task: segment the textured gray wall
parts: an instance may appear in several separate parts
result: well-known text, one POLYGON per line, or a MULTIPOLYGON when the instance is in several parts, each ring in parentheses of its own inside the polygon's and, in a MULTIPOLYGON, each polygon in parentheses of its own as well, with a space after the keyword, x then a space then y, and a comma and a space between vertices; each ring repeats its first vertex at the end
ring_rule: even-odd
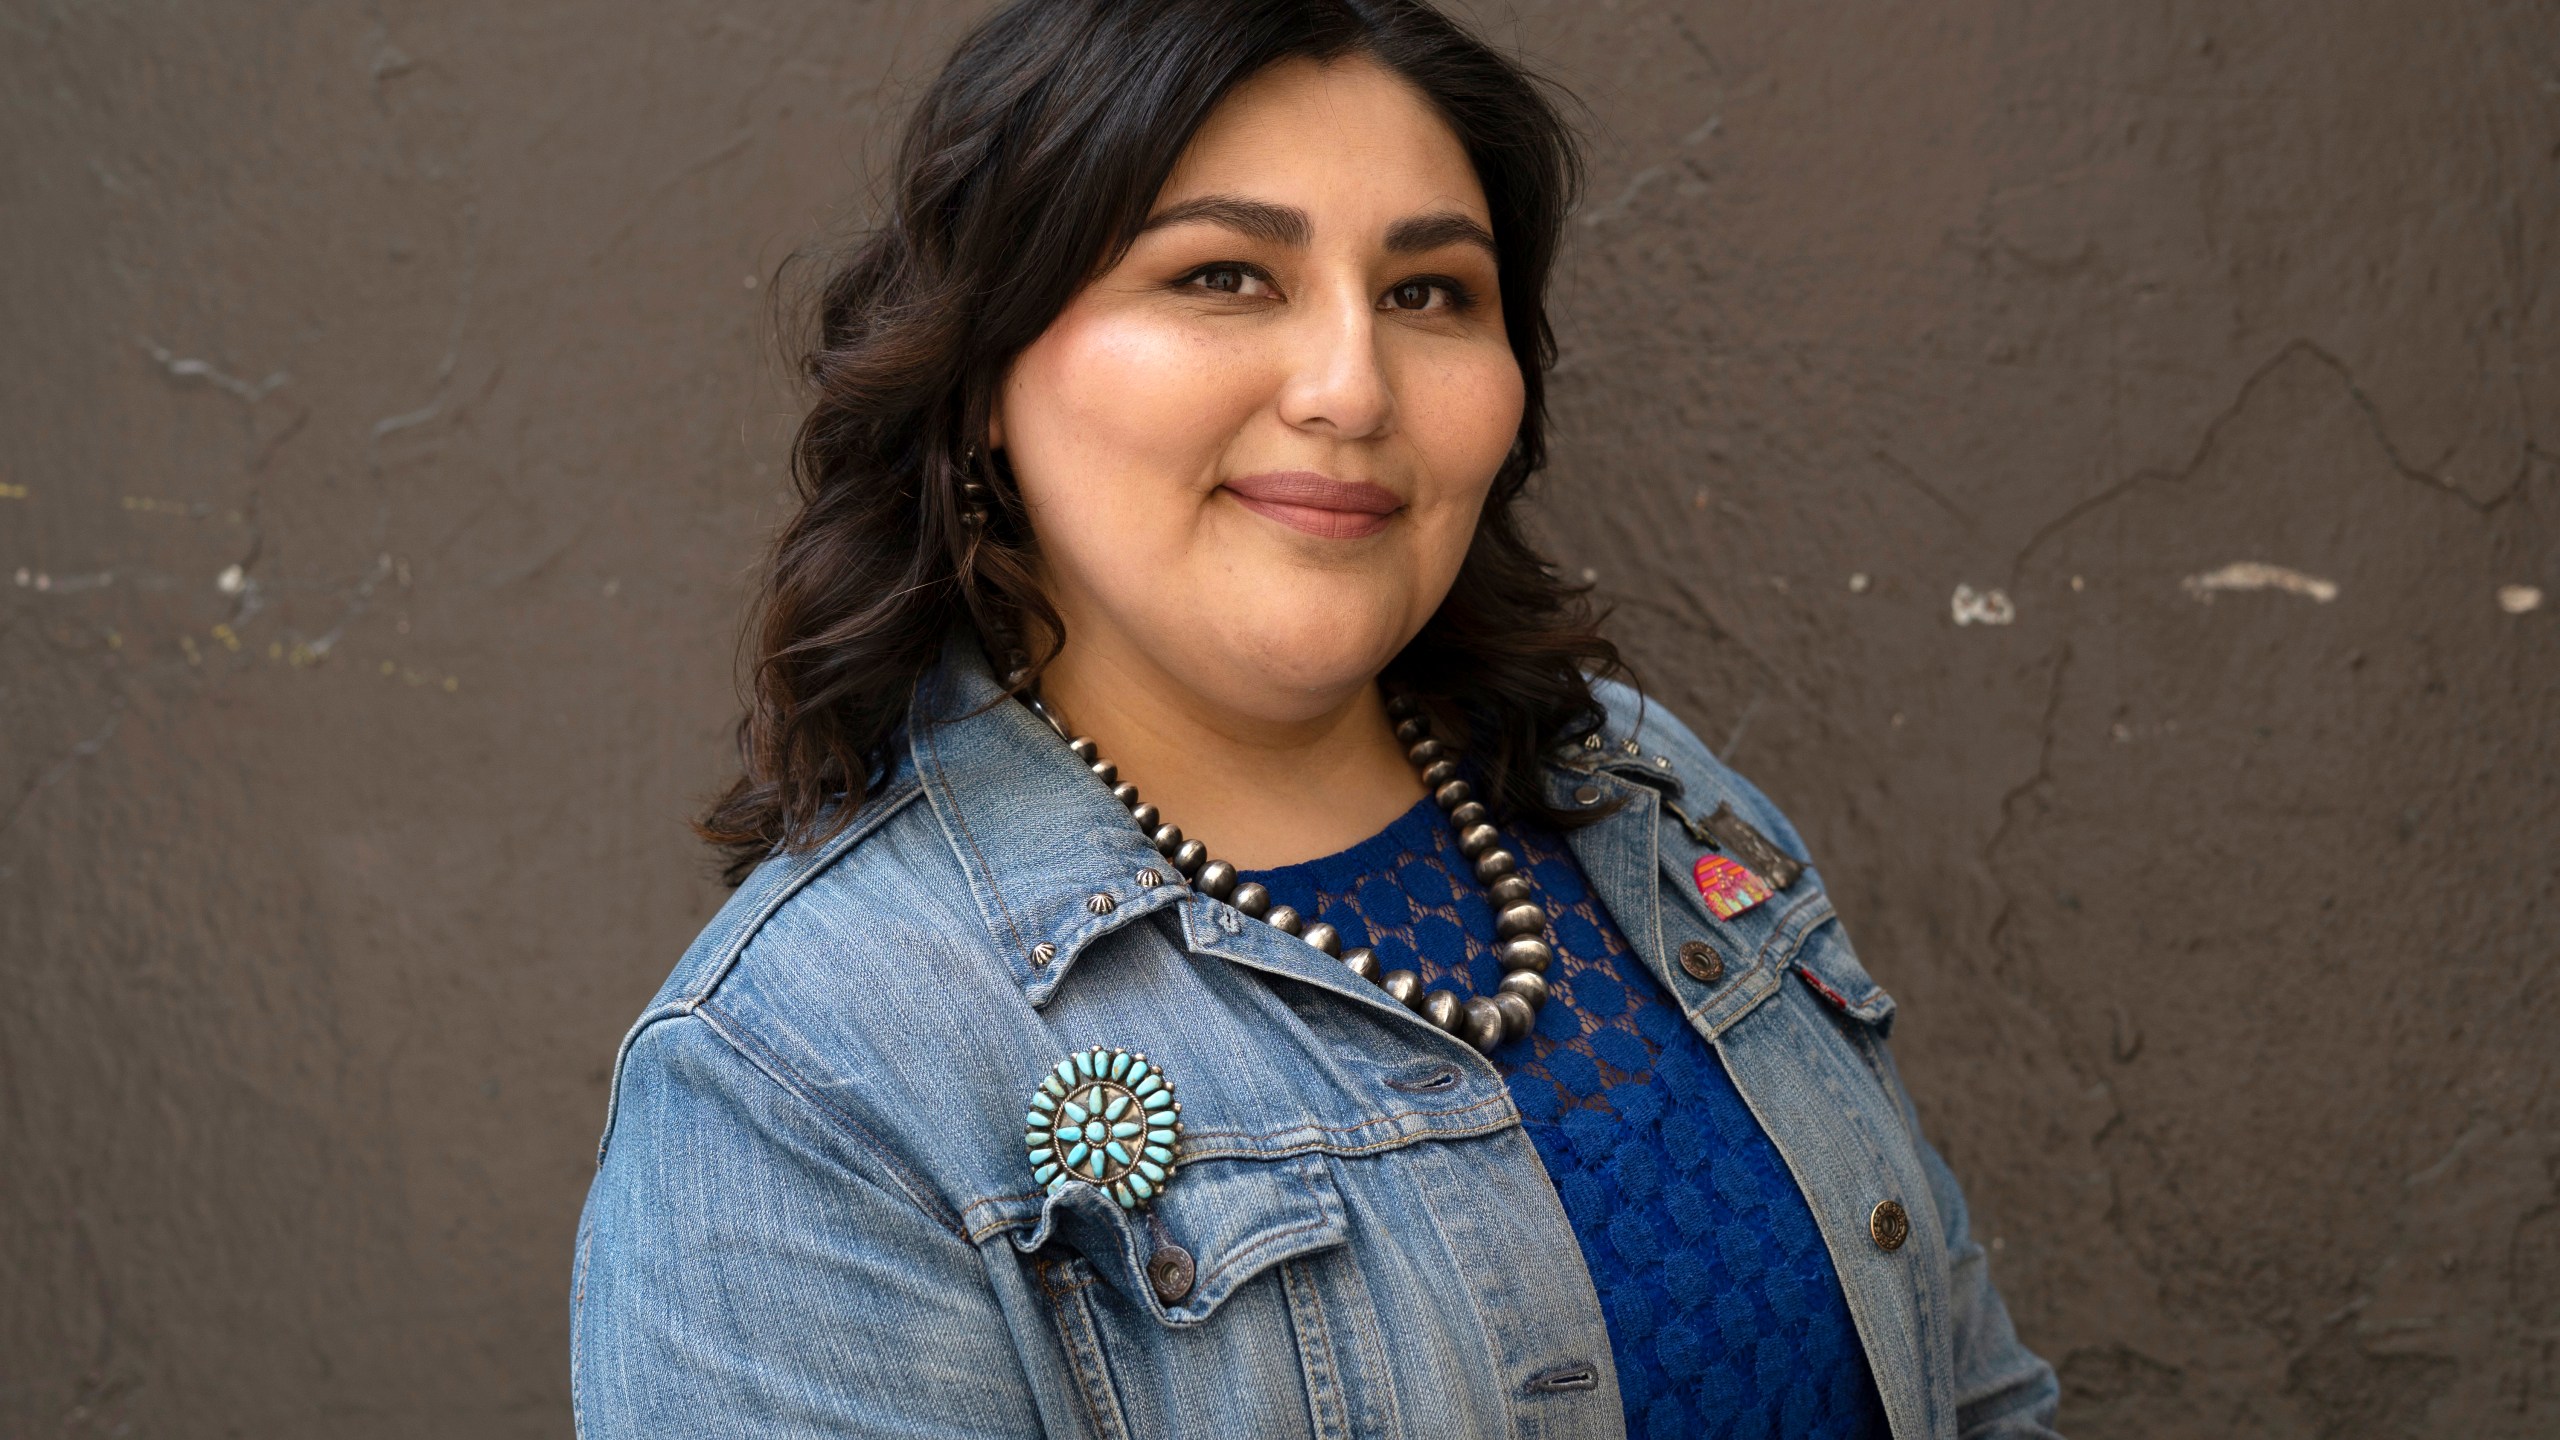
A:
MULTIPOLYGON (((1969 1182, 2022 1328, 2063 1370, 2076 1435, 2550 1435, 2560 1430, 2560 912, 2560 546, 2560 5, 2467 0, 1805 6, 1798 0, 1558 0, 1486 10, 1493 29, 1587 97, 1598 141, 1593 198, 1574 224, 1548 522, 1558 554, 1596 576, 1643 676, 1800 817, 1874 970, 1904 1002, 1901 1051, 1929 1121, 1969 1182)), ((11 1435, 522 1436, 564 1434, 567 1252, 616 1036, 720 895, 679 821, 724 774, 733 634, 760 538, 781 512, 779 451, 794 401, 767 364, 759 276, 858 207, 882 134, 974 6, 792 1, 12 2, 0 13, 0 1115, 0 1431, 11 1435)))

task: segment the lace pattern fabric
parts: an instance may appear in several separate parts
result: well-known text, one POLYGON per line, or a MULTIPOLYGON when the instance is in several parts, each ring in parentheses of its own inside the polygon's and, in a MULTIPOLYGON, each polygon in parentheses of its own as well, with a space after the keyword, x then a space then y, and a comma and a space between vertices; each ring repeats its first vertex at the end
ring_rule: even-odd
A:
MULTIPOLYGON (((1531 1033, 1493 1053, 1572 1224, 1604 1308, 1631 1436, 1885 1438, 1889 1428, 1840 1286, 1801 1192, 1716 1057, 1634 955, 1559 837, 1514 825, 1504 839, 1530 873, 1550 916, 1552 996, 1531 1033)), ((1490 994, 1498 981, 1493 914, 1438 810, 1427 799, 1370 840, 1333 856, 1249 875, 1302 914, 1335 925, 1347 946, 1370 945, 1386 969, 1407 968, 1464 996, 1490 994)))

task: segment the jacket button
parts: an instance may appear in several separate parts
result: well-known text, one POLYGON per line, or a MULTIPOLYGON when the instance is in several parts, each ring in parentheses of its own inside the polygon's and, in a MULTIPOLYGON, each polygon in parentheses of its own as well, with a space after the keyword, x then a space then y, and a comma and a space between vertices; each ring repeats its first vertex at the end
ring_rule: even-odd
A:
POLYGON ((1870 1232, 1875 1244, 1888 1253, 1897 1250, 1905 1243, 1909 1233, 1909 1220, 1904 1207, 1898 1200, 1887 1199, 1875 1205, 1870 1218, 1870 1232))
POLYGON ((1576 804, 1586 806, 1597 803, 1601 797, 1601 791, 1596 785, 1584 784, 1573 791, 1573 798, 1576 804))
POLYGON ((1147 1274, 1154 1293, 1162 1304, 1169 1306, 1179 1303, 1191 1292, 1195 1277, 1195 1264, 1192 1256, 1179 1245, 1167 1244, 1157 1250, 1148 1263, 1147 1274))
POLYGON ((1680 967, 1689 977, 1703 984, 1714 984, 1720 980, 1724 972, 1724 960, 1710 945, 1702 941, 1693 940, 1684 943, 1679 947, 1678 956, 1680 967))

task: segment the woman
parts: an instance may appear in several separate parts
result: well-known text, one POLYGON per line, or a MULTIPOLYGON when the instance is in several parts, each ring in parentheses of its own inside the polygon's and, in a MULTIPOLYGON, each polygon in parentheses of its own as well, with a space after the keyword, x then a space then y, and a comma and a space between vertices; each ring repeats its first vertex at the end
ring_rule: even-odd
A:
POLYGON ((827 287, 796 462, 805 500, 773 559, 738 783, 704 823, 744 880, 626 1041, 577 1255, 574 1382, 584 1435, 2041 1435, 2053 1411, 2053 1374, 2016 1342, 1951 1177, 1922 1139, 1883 1042, 1892 1003, 1861 969, 1791 826, 1672 717, 1622 685, 1582 602, 1525 543, 1513 507, 1543 455, 1544 289, 1574 171, 1568 132, 1521 74, 1416 0, 1024 0, 966 40, 911 122, 889 220, 827 287))

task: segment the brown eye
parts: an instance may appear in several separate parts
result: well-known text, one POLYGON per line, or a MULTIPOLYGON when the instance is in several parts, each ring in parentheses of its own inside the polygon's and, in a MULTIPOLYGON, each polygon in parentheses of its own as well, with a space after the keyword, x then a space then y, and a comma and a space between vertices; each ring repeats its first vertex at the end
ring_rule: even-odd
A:
POLYGON ((1393 288, 1389 293, 1389 303, 1394 308, 1409 310, 1421 310, 1429 307, 1436 287, 1428 282, 1408 281, 1393 288))
POLYGON ((1200 273, 1199 282, 1206 288, 1223 293, 1240 293, 1244 286, 1246 277, 1241 269, 1236 267, 1213 267, 1200 273))

